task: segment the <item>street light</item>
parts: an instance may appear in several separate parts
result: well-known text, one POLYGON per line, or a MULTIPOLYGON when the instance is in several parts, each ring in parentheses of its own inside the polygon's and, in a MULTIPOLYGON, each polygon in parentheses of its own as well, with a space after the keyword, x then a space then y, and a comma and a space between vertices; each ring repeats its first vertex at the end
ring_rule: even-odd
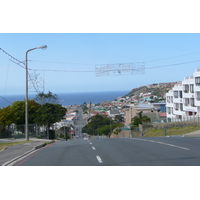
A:
POLYGON ((46 49, 47 47, 47 45, 42 45, 44 46, 41 46, 27 50, 26 53, 26 94, 25 109, 25 134, 27 142, 29 140, 28 129, 28 52, 36 49, 46 49))

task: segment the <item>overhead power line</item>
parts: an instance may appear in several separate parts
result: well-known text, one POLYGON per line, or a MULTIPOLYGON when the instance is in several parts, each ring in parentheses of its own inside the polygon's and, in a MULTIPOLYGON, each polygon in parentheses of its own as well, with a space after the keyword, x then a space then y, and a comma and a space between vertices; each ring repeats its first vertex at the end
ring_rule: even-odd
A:
MULTIPOLYGON (((51 72, 49 71, 58 72, 72 72, 76 73, 83 72, 96 72, 93 70, 94 71, 90 70, 70 70, 56 69, 57 70, 53 69, 30 69, 29 67, 29 70, 36 71, 47 71, 51 72)), ((152 67, 145 67, 145 69, 150 69, 159 68, 168 67, 181 65, 193 63, 198 62, 200 62, 200 60, 193 60, 195 61, 190 61, 186 62, 176 63, 165 65, 156 66, 152 67)), ((109 71, 113 71, 115 70, 111 70, 109 71)), ((114 64, 109 64, 112 65, 114 64)), ((108 63, 107 65, 109 65, 108 63)))
POLYGON ((163 60, 167 60, 168 59, 182 57, 191 55, 200 54, 200 52, 195 52, 197 53, 187 54, 181 55, 169 57, 157 59, 146 61, 144 61, 145 63, 150 62, 158 61, 163 60))
POLYGON ((6 101, 11 104, 11 102, 7 100, 7 99, 2 96, 0 96, 0 97, 6 101))
POLYGON ((29 67, 29 70, 36 71, 47 71, 60 72, 79 72, 77 73, 82 72, 96 72, 93 70, 94 71, 89 70, 91 71, 87 70, 89 71, 85 70, 86 71, 82 70, 64 70, 60 69, 59 71, 59 69, 57 70, 51 69, 53 70, 47 69, 30 69, 29 67))
POLYGON ((28 60, 31 62, 39 62, 48 63, 59 64, 63 64, 67 65, 65 64, 70 65, 85 65, 90 66, 88 65, 93 66, 97 64, 93 64, 79 63, 70 63, 66 62, 54 61, 42 61, 28 60))
MULTIPOLYGON (((38 94, 39 92, 35 83, 35 80, 29 72, 28 73, 29 79, 32 84, 32 86, 35 90, 38 94)), ((20 65, 20 64, 13 61, 14 60, 8 59, 13 62, 19 66, 25 69, 25 67, 20 65)))
MULTIPOLYGON (((85 63, 70 63, 66 62, 54 61, 46 61, 42 60, 44 61, 40 60, 42 61, 36 60, 28 60, 31 62, 39 62, 48 63, 57 64, 72 65, 84 65, 88 66, 103 65, 108 65, 106 64, 95 64, 87 63, 89 64, 85 63)), ((157 61, 170 59, 175 58, 188 56, 198 54, 200 54, 200 52, 195 52, 197 53, 186 54, 175 56, 163 58, 156 59, 144 61, 141 61, 147 63, 149 62, 153 62, 157 61)), ((112 63, 112 65, 118 64, 120 63, 112 63)), ((129 64, 127 63, 122 63, 125 64, 129 64)))
MULTIPOLYGON (((25 63, 17 59, 1 48, 0 49, 1 50, 12 59, 8 59, 11 61, 24 69, 26 69, 26 67, 19 64, 21 64, 21 63, 25 65, 25 63), (16 61, 18 62, 15 62, 16 61)), ((37 78, 35 80, 34 77, 29 73, 28 74, 30 83, 31 81, 32 86, 35 90, 38 94, 39 93, 38 86, 36 82, 38 81, 36 80, 37 78)), ((38 75, 36 76, 38 77, 38 75)))
POLYGON ((19 63, 24 63, 22 62, 11 55, 7 52, 1 48, 0 49, 1 50, 6 54, 12 59, 17 61, 19 63))
POLYGON ((191 63, 200 62, 200 60, 193 60, 195 61, 191 61, 179 63, 171 64, 158 66, 145 68, 146 69, 160 68, 165 67, 169 67, 174 66, 187 64, 191 63))
MULTIPOLYGON (((90 72, 95 73, 95 70, 75 70, 51 69, 33 69, 29 68, 29 70, 36 71, 45 71, 62 72, 66 72, 79 73, 81 72, 85 73, 90 72)), ((167 65, 163 65, 151 67, 144 68, 146 69, 152 69, 157 68, 168 67, 182 65, 191 63, 200 62, 200 60, 195 60, 191 61, 178 63, 169 64, 167 65)), ((36 62, 43 62, 50 63, 65 64, 78 65, 97 66, 97 64, 73 63, 62 62, 50 61, 35 61, 31 60, 29 61, 36 62)), ((11 58, 10 61, 14 62, 16 64, 21 67, 25 69, 25 67, 19 64, 23 63, 24 64, 23 62, 17 59, 1 48, 0 49, 0 50, 4 52, 6 54, 11 58), (18 62, 15 62, 16 61, 18 62)), ((142 63, 144 63, 156 61, 173 58, 186 56, 190 55, 199 54, 199 52, 196 53, 188 54, 187 54, 176 56, 165 58, 161 58, 161 59, 146 61, 142 63)), ((103 65, 121 65, 122 63, 117 63, 119 64, 100 64, 103 65)), ((33 80, 31 80, 30 73, 29 75, 31 82, 33 82, 33 80)), ((123 63, 124 64, 130 64, 128 63, 123 63)), ((110 71, 115 71, 111 69, 110 71)))
POLYGON ((9 60, 11 61, 24 69, 25 69, 25 67, 14 61, 10 59, 9 60))

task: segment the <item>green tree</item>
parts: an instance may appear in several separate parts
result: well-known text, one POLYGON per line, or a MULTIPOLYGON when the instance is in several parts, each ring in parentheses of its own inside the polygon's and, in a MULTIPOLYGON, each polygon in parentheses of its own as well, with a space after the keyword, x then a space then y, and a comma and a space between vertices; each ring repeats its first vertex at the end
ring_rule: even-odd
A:
POLYGON ((3 125, 8 126, 13 123, 14 119, 13 112, 11 108, 11 106, 7 106, 9 107, 5 107, 1 109, 0 110, 0 124, 3 125))
POLYGON ((116 115, 115 118, 115 120, 117 123, 124 122, 124 117, 123 117, 120 115, 116 115))
POLYGON ((118 135, 118 133, 122 130, 119 128, 117 128, 114 130, 114 134, 118 135))
POLYGON ((124 126, 123 124, 112 120, 106 116, 97 114, 97 115, 94 116, 88 119, 89 122, 88 123, 84 128, 83 126, 82 132, 87 133, 90 135, 98 135, 96 134, 104 135, 108 135, 114 129, 118 127, 122 127, 124 126))
POLYGON ((121 123, 114 123, 116 124, 105 125, 101 127, 100 127, 99 131, 100 135, 109 135, 109 133, 110 133, 115 129, 119 127, 123 127, 124 125, 121 123))
MULTIPOLYGON (((11 108, 13 116, 12 119, 13 123, 17 124, 15 125, 20 125, 25 124, 25 101, 16 101, 12 103, 11 108)), ((40 108, 40 104, 37 103, 33 100, 28 100, 28 119, 30 124, 31 124, 35 123, 35 119, 36 115, 35 116, 36 111, 40 108)))
POLYGON ((88 119, 89 123, 88 122, 88 126, 94 129, 95 129, 99 128, 97 127, 103 125, 108 125, 110 124, 112 120, 110 120, 107 116, 103 116, 98 114, 88 119))
POLYGON ((34 100, 38 103, 42 105, 43 104, 47 103, 56 104, 58 101, 58 96, 49 91, 46 95, 44 92, 42 92, 38 93, 35 98, 34 100))
POLYGON ((81 106, 81 107, 84 113, 87 109, 88 111, 88 108, 86 102, 84 102, 81 106))
POLYGON ((60 121, 66 113, 67 109, 58 104, 55 104, 48 103, 41 105, 41 106, 36 112, 36 116, 35 121, 37 124, 50 126, 56 122, 60 121))
POLYGON ((111 131, 112 127, 111 129, 111 125, 106 125, 102 127, 99 129, 100 136, 101 135, 108 135, 111 131))
POLYGON ((140 123, 141 125, 143 121, 144 122, 151 122, 151 119, 145 115, 144 116, 142 111, 136 114, 138 115, 136 116, 131 119, 132 123, 131 124, 131 128, 136 127, 138 127, 140 123))
POLYGON ((85 132, 91 135, 93 135, 95 132, 97 135, 97 131, 98 127, 99 129, 104 126, 107 125, 109 125, 113 123, 113 121, 106 116, 103 116, 98 114, 94 116, 93 116, 87 120, 89 121, 88 123, 82 130, 82 132, 85 132))
POLYGON ((41 105, 39 109, 36 111, 35 116, 35 123, 40 124, 38 125, 43 125, 47 127, 47 135, 49 138, 49 130, 50 126, 51 126, 55 123, 61 121, 66 113, 67 109, 63 107, 59 104, 53 104, 48 103, 41 105))
MULTIPOLYGON (((21 125, 25 124, 25 101, 14 101, 10 106, 0 109, 0 124, 4 126, 8 126, 8 127, 13 123, 17 125, 21 125)), ((36 110, 41 106, 38 104, 33 100, 28 100, 28 107, 29 119, 29 123, 34 123, 35 119, 35 114, 36 110)), ((19 128, 23 133, 24 131, 24 126, 23 126, 19 128)))
POLYGON ((6 107, 5 107, 1 109, 0 110, 0 138, 3 137, 9 137, 11 136, 11 132, 9 131, 9 127, 13 122, 13 114, 12 110, 10 106, 6 107))

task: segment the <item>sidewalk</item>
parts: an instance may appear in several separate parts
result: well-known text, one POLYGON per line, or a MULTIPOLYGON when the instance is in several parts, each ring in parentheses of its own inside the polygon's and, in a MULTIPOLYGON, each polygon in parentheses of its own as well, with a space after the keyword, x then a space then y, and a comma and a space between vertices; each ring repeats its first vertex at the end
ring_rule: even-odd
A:
POLYGON ((200 137, 200 130, 199 130, 185 134, 184 133, 184 137, 200 137))
MULTIPOLYGON (((25 143, 16 145, 11 147, 7 147, 6 149, 0 151, 0 166, 4 165, 4 166, 8 165, 12 161, 16 160, 21 157, 35 150, 44 146, 45 146, 45 143, 53 143, 54 141, 46 139, 29 138, 32 142, 25 143)), ((25 141, 25 139, 0 139, 0 143, 5 142, 14 142, 25 141)))

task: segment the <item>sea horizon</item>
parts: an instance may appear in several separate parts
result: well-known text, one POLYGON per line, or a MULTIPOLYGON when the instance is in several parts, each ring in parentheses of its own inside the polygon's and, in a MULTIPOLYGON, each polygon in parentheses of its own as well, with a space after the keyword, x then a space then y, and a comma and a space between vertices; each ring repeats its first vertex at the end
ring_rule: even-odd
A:
MULTIPOLYGON (((100 103, 104 101, 112 101, 120 97, 124 96, 130 92, 131 91, 96 91, 92 92, 68 92, 64 93, 64 92, 59 93, 55 93, 58 97, 58 103, 64 106, 75 105, 82 105, 84 102, 89 103, 90 101, 95 104, 100 103)), ((14 95, 10 94, 8 95, 0 95, 0 108, 9 106, 11 104, 15 101, 23 101, 25 98, 25 94, 18 94, 14 95)), ((37 94, 29 93, 29 99, 33 99, 35 98, 37 94)))

